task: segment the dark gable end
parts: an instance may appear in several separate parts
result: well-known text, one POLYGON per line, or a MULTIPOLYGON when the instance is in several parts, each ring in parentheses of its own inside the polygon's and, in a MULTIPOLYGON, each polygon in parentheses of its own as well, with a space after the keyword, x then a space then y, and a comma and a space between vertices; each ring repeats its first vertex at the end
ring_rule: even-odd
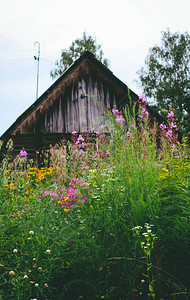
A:
MULTIPOLYGON (((72 131, 82 132, 86 131, 93 132, 93 128, 95 124, 101 123, 107 109, 112 109, 115 104, 120 111, 129 102, 128 93, 128 87, 116 77, 114 76, 112 72, 95 58, 90 52, 87 52, 72 64, 68 70, 64 72, 54 84, 29 107, 13 124, 2 136, 1 139, 6 142, 9 138, 13 139, 16 154, 24 147, 30 153, 34 155, 35 151, 41 149, 47 149, 50 144, 54 144, 64 138, 69 139, 72 131), (89 96, 83 95, 92 95, 102 104, 98 105, 96 101, 89 96)), ((130 90, 131 99, 135 102, 138 100, 138 96, 130 90)))

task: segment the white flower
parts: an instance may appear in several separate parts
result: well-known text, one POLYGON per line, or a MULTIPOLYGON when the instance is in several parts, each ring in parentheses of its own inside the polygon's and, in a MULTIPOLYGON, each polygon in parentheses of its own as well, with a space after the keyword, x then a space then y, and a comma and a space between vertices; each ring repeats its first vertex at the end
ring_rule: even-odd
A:
POLYGON ((23 278, 26 279, 29 277, 26 275, 25 274, 23 278))
POLYGON ((36 261, 36 258, 33 258, 33 261, 36 261))
POLYGON ((18 251, 19 250, 15 249, 14 248, 13 253, 17 253, 18 251))
POLYGON ((39 287, 39 284, 37 283, 35 283, 35 287, 39 287))
POLYGON ((29 231, 29 235, 30 234, 34 235, 34 231, 29 231))
POLYGON ((48 254, 52 253, 51 252, 51 250, 47 249, 46 252, 48 254))
POLYGON ((15 272, 14 271, 10 271, 9 274, 10 275, 14 276, 15 274, 15 272))
POLYGON ((142 235, 145 235, 143 236, 148 237, 148 234, 146 233, 142 233, 142 235))

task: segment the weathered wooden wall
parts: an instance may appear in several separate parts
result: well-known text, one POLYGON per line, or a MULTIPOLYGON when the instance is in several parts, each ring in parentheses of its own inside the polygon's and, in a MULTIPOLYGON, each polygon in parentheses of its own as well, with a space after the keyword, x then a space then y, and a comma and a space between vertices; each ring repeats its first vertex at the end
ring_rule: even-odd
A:
POLYGON ((107 108, 112 109, 113 105, 117 105, 119 101, 118 101, 122 96, 114 90, 113 86, 101 76, 94 72, 84 69, 83 69, 81 73, 66 86, 59 93, 50 95, 46 102, 42 106, 38 108, 27 118, 23 121, 21 125, 17 127, 13 134, 32 134, 45 133, 43 134, 52 133, 70 133, 73 131, 82 132, 86 131, 92 132, 94 125, 101 122, 107 108), (82 96, 85 94, 92 95, 103 105, 100 105, 93 99, 89 96, 82 96))
MULTIPOLYGON (((128 90, 127 86, 114 76, 112 72, 95 59, 92 54, 88 53, 77 61, 30 107, 21 115, 2 137, 5 142, 10 138, 14 139, 15 153, 24 147, 30 153, 34 152, 39 149, 43 149, 48 148, 51 143, 53 145, 63 138, 69 139, 73 130, 79 133, 87 131, 92 133, 96 125, 103 124, 107 109, 112 109, 115 104, 120 110, 129 102, 128 95, 128 90), (101 105, 96 102, 98 101, 101 105)), ((139 98, 132 91, 132 97, 135 102, 139 98)))

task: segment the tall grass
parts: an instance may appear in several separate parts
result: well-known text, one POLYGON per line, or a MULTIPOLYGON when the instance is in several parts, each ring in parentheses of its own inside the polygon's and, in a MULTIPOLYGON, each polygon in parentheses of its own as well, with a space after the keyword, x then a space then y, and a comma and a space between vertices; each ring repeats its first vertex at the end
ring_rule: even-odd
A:
POLYGON ((156 299, 185 299, 189 284, 189 233, 189 219, 190 215, 189 204, 189 170, 188 147, 175 143, 175 150, 172 138, 168 139, 156 124, 151 124, 146 112, 143 98, 140 98, 140 109, 126 107, 122 114, 115 108, 113 114, 109 113, 105 125, 98 128, 95 136, 73 134, 73 143, 57 145, 50 150, 51 166, 40 169, 29 164, 26 157, 18 157, 10 164, 7 157, 1 167, 2 179, 0 205, 1 212, 0 227, 0 298, 6 299, 132 299, 137 296, 143 299, 149 299, 155 295, 156 299), (132 228, 144 228, 150 223, 156 236, 150 248, 149 235, 142 231, 140 240, 132 228))

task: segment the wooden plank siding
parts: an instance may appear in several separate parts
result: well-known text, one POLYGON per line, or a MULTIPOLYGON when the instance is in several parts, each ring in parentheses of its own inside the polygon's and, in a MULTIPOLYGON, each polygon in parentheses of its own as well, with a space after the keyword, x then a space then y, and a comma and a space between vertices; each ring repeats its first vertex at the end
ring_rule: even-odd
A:
MULTIPOLYGON (((96 59, 93 54, 86 52, 66 71, 60 77, 52 86, 29 107, 13 124, 2 136, 1 139, 6 142, 9 138, 13 139, 15 149, 15 153, 24 148, 34 155, 36 150, 48 148, 50 144, 54 144, 63 138, 69 139, 73 130, 79 133, 87 131, 93 133, 95 125, 101 124, 106 114, 106 109, 112 109, 115 104, 120 111, 126 104, 129 104, 128 91, 128 87, 123 83, 107 68, 96 59), (92 98, 91 95, 95 97, 97 101, 92 98), (101 105, 96 102, 99 101, 101 105)), ((138 96, 130 90, 131 97, 134 103, 138 100, 138 96)))

